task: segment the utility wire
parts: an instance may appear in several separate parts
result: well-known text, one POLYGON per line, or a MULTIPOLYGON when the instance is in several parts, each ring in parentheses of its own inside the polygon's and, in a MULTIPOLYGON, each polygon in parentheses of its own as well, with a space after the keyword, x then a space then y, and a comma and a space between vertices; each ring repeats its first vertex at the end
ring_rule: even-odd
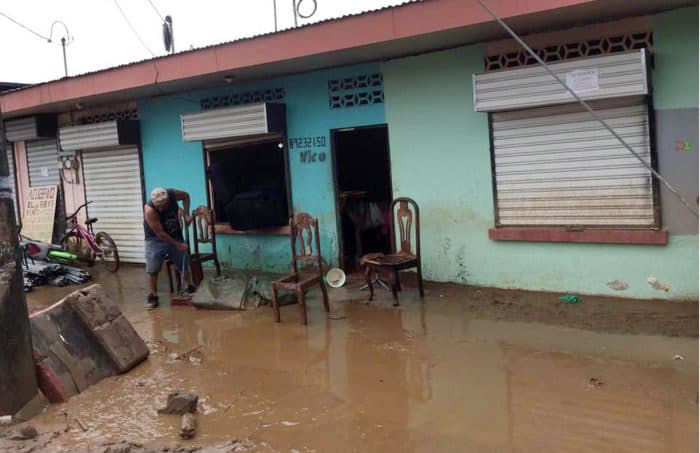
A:
POLYGON ((117 0, 113 0, 115 4, 119 10, 127 24, 128 24, 134 34, 145 49, 154 57, 156 56, 145 43, 136 30, 129 20, 125 13, 120 6, 117 0))
POLYGON ((51 39, 40 34, 28 27, 22 24, 6 14, 0 11, 0 15, 6 18, 17 25, 33 34, 42 39, 46 41, 51 42, 51 39))
POLYGON ((150 5, 156 13, 160 18, 162 22, 165 22, 165 20, 164 18, 157 9, 151 0, 147 0, 150 5))
POLYGON ((494 11, 481 0, 475 0, 485 10, 491 15, 493 19, 501 25, 518 43, 522 47, 560 84, 587 110, 590 115, 602 125, 631 153, 658 179, 678 198, 695 217, 698 217, 698 212, 694 210, 677 189, 673 186, 659 173, 625 142, 623 138, 582 99, 536 54, 494 11))

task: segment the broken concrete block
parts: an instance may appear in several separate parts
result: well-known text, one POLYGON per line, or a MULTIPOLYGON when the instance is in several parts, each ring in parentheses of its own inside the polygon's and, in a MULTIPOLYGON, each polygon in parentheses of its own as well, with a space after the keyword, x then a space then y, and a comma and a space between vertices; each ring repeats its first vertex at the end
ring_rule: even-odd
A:
POLYGON ((73 308, 83 321, 89 328, 94 328, 110 321, 122 314, 117 306, 104 292, 103 288, 98 284, 94 284, 90 286, 74 292, 69 295, 65 298, 66 302, 73 308))
POLYGON ((113 375, 116 371, 113 362, 73 309, 63 299, 52 306, 31 315, 30 322, 39 387, 52 402, 64 401, 71 396, 104 378, 113 375))
POLYGON ((119 373, 125 372, 137 365, 147 358, 150 352, 145 343, 136 332, 130 322, 122 315, 121 315, 111 321, 94 328, 93 332, 106 351, 115 363, 119 373))
POLYGON ((168 395, 167 399, 166 406, 158 410, 158 414, 171 414, 182 415, 186 413, 195 413, 197 406, 198 396, 192 393, 186 392, 182 390, 175 390, 168 395))
POLYGON ((66 298, 67 302, 94 335, 109 356, 114 362, 119 373, 125 372, 144 360, 149 354, 148 347, 111 299, 105 293, 100 285, 96 284, 75 292, 66 298))
POLYGON ((196 422, 195 415, 191 413, 185 413, 182 417, 181 422, 181 426, 179 435, 183 439, 191 439, 195 437, 196 427, 196 422))
POLYGON ((48 406, 49 402, 40 389, 35 396, 13 416, 13 421, 20 422, 27 421, 37 415, 41 412, 48 406))

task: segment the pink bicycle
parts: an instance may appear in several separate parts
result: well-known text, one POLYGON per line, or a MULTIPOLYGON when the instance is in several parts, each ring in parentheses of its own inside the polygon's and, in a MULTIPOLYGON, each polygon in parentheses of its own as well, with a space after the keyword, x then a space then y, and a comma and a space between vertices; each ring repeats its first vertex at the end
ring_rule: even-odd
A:
POLYGON ((93 224, 97 222, 98 218, 88 218, 85 223, 85 226, 77 223, 76 216, 81 209, 93 201, 89 201, 82 205, 71 215, 66 218, 69 228, 61 241, 62 248, 76 256, 78 260, 92 266, 98 257, 101 260, 107 270, 111 272, 116 272, 119 268, 120 263, 118 249, 113 239, 105 232, 93 233, 93 224))

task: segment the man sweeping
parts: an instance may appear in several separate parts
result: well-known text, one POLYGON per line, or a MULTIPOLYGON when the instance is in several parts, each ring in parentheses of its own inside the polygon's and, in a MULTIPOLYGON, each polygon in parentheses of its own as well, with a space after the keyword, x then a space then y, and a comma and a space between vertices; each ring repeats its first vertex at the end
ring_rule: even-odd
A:
POLYGON ((190 282, 188 245, 184 242, 178 215, 178 201, 182 201, 186 219, 189 224, 190 198, 188 193, 177 189, 170 189, 156 188, 151 193, 151 198, 144 206, 144 219, 146 271, 148 275, 150 292, 147 297, 146 308, 150 310, 158 307, 157 282, 159 273, 165 260, 169 260, 174 263, 187 287, 186 292, 191 294, 195 289, 190 282))

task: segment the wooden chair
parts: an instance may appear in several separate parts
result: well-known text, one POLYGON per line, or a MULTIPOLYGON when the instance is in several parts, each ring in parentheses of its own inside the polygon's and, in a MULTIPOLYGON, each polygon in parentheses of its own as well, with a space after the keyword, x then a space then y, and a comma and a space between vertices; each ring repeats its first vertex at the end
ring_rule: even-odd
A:
MULTIPOLYGON (((176 288, 178 292, 182 291, 180 274, 177 269, 177 266, 170 260, 166 260, 165 263, 168 279, 170 293, 174 293, 176 288), (175 279, 175 285, 173 282, 175 279)), ((183 238, 188 247, 190 246, 189 229, 189 224, 186 220, 184 210, 180 208, 178 211, 178 219, 183 234, 183 238)))
MULTIPOLYGON (((192 268, 194 272, 196 266, 201 273, 201 264, 207 261, 213 261, 215 265, 217 276, 221 276, 221 268, 216 251, 216 236, 214 226, 214 214, 212 210, 206 206, 198 206, 192 213, 194 253, 191 254, 191 262, 194 264, 192 268), (211 244, 211 252, 200 252, 199 247, 200 244, 211 244)), ((193 281, 202 279, 200 274, 196 280, 193 275, 193 281)))
POLYGON ((324 308, 326 313, 330 312, 327 290, 323 281, 323 273, 318 226, 318 220, 313 218, 308 213, 300 213, 290 220, 290 235, 292 262, 292 273, 272 283, 272 300, 274 312, 275 322, 280 322, 280 311, 278 297, 278 290, 284 290, 295 291, 301 314, 302 323, 306 326, 307 320, 304 290, 310 286, 318 284, 322 291, 324 308), (298 265, 300 262, 306 265, 314 265, 310 274, 300 274, 298 265))
POLYGON ((409 198, 402 197, 391 201, 391 221, 390 226, 391 250, 396 252, 389 254, 375 253, 364 255, 359 262, 364 268, 365 276, 370 293, 369 300, 373 299, 374 291, 371 279, 371 273, 381 271, 389 271, 392 276, 391 286, 394 306, 399 306, 397 291, 401 291, 401 284, 399 276, 400 271, 416 267, 417 271, 418 286, 420 297, 424 297, 420 252, 420 225, 419 208, 415 201, 409 198), (411 233, 415 222, 415 253, 412 249, 411 233), (396 246, 397 223, 400 245, 396 246), (394 212, 398 204, 398 209, 394 218, 394 212))

